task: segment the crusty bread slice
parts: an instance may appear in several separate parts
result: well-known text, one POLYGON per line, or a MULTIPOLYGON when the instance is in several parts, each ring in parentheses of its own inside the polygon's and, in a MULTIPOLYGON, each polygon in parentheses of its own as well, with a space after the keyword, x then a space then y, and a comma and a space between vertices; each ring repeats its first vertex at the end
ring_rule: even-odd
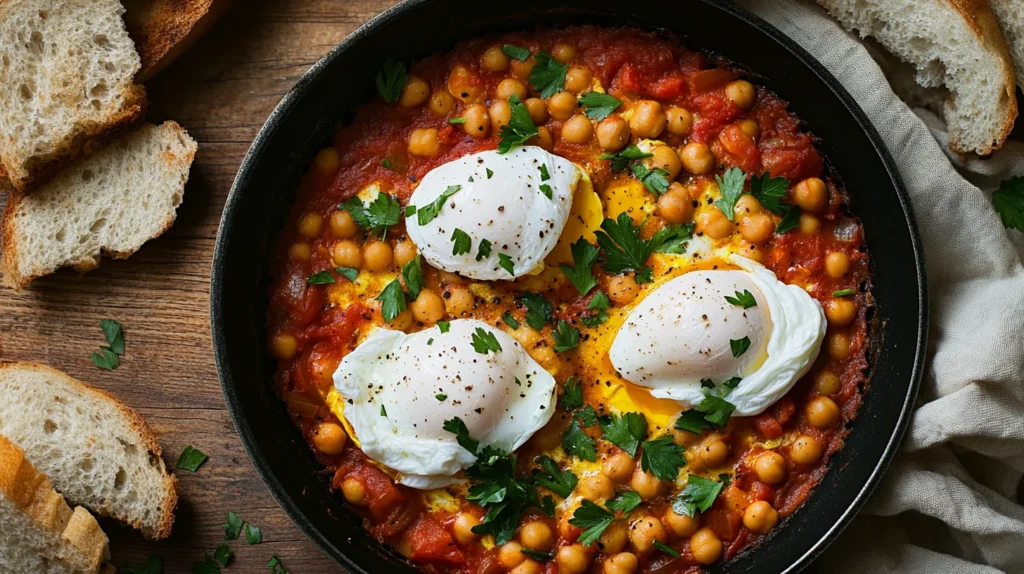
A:
POLYGON ((998 20, 1007 42, 1015 67, 1017 84, 1024 89, 1024 3, 1020 0, 990 0, 992 9, 998 20))
POLYGON ((82 272, 97 268, 101 254, 126 259, 147 241, 160 235, 173 224, 196 151, 198 146, 177 123, 167 122, 159 126, 147 125, 112 142, 102 150, 62 170, 58 176, 30 194, 16 194, 10 198, 0 223, 4 253, 3 262, 5 284, 17 289, 64 266, 73 266, 82 272))
POLYGON ((111 395, 80 382, 59 371, 39 364, 0 362, 0 431, 23 449, 28 459, 48 476, 68 500, 131 525, 151 539, 163 539, 171 533, 177 499, 177 480, 165 467, 158 441, 140 415, 111 395))
POLYGON ((999 26, 986 0, 816 0, 847 28, 875 38, 887 49, 917 68, 916 80, 924 87, 946 86, 951 94, 944 106, 944 114, 949 130, 951 148, 958 153, 974 152, 985 156, 1001 146, 1010 132, 1017 114, 1013 67, 999 26))
POLYGON ((22 450, 0 434, 0 571, 39 574, 93 574, 98 572, 109 559, 108 540, 93 516, 81 507, 72 510, 61 495, 55 492, 49 480, 27 460, 22 450))
POLYGON ((123 8, 118 0, 6 0, 0 3, 0 158, 13 185, 23 191, 54 172, 58 163, 94 149, 105 136, 142 118, 146 91, 132 80, 140 67, 139 58, 122 20, 123 8))
POLYGON ((138 82, 144 82, 156 75, 206 33, 227 9, 232 0, 122 0, 127 12, 124 17, 129 34, 134 41, 141 61, 141 69, 137 77, 138 82))

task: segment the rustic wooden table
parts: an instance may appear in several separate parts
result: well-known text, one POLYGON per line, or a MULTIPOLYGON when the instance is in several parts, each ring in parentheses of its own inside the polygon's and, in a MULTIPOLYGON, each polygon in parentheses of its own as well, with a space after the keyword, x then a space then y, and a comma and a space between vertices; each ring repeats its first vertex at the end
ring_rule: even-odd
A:
POLYGON ((249 0, 237 3, 222 21, 181 59, 148 84, 151 121, 175 119, 201 144, 175 227, 127 261, 104 261, 99 269, 81 277, 66 271, 39 281, 20 294, 0 289, 0 359, 41 361, 115 394, 142 413, 160 439, 169 466, 186 445, 193 445, 211 456, 198 473, 178 472, 182 493, 172 538, 150 544, 134 532, 105 520, 103 525, 111 537, 115 565, 140 564, 151 554, 163 557, 165 573, 187 572, 222 542, 224 517, 229 510, 263 529, 264 543, 250 547, 243 538, 230 543, 236 559, 226 571, 263 572, 273 553, 295 574, 344 572, 317 549, 288 519, 255 473, 229 420, 215 369, 209 324, 209 284, 213 250, 223 205, 242 158, 273 108, 311 65, 365 21, 396 2, 392 0, 249 0), (123 323, 128 345, 121 367, 112 373, 92 366, 89 354, 104 342, 98 322, 107 317, 123 323))

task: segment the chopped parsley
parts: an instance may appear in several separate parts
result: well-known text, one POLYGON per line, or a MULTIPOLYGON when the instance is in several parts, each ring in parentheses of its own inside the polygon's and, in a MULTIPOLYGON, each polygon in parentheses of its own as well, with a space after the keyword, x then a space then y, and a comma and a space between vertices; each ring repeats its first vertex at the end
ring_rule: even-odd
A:
POLYGON ((208 458, 206 454, 190 445, 188 445, 183 450, 175 464, 175 468, 192 472, 196 472, 208 458))
POLYGON ((568 454, 576 457, 582 460, 593 462, 597 460, 596 455, 596 442, 584 432, 579 420, 574 419, 564 433, 562 438, 563 447, 568 454))
POLYGON ((445 394, 440 393, 435 395, 435 399, 439 401, 440 402, 444 402, 448 398, 446 394, 445 394))
POLYGON ((566 382, 564 386, 564 391, 560 401, 561 405, 564 410, 572 410, 583 406, 583 390, 576 377, 570 377, 566 382))
POLYGON ((581 321, 585 326, 593 328, 598 326, 606 322, 608 318, 607 310, 610 306, 610 302, 607 295, 602 291, 598 291, 588 304, 588 309, 597 311, 596 313, 582 316, 581 321))
POLYGON ((442 334, 448 333, 450 328, 450 321, 437 321, 437 325, 439 329, 442 334))
POLYGON ((453 117, 448 120, 448 124, 453 125, 458 125, 465 124, 466 122, 466 118, 464 117, 453 117))
POLYGON ((550 176, 546 164, 541 164, 538 169, 540 173, 541 177, 541 181, 546 181, 550 180, 550 176))
POLYGON ((610 414, 599 417, 598 421, 603 433, 604 438, 627 452, 631 457, 635 457, 640 444, 646 436, 648 428, 648 421, 643 413, 631 412, 620 415, 610 414))
POLYGON ((588 309, 593 310, 605 310, 610 308, 610 301, 606 293, 602 291, 598 291, 587 305, 588 309))
POLYGON ((402 289, 401 283, 397 278, 389 283, 375 299, 381 302, 381 312, 385 322, 389 323, 406 310, 407 303, 405 294, 402 289))
POLYGON ((501 49, 506 56, 519 61, 526 61, 530 56, 530 50, 526 48, 521 47, 510 44, 504 44, 501 49))
POLYGON ((723 483, 704 478, 690 473, 687 485, 684 489, 672 502, 672 508, 675 513, 691 517, 695 517, 698 511, 702 513, 710 509, 723 487, 723 483))
POLYGON ((783 218, 776 227, 776 233, 782 234, 798 226, 799 224, 800 209, 796 206, 783 201, 789 182, 785 177, 771 177, 770 173, 766 172, 758 176, 751 176, 750 185, 750 192, 766 209, 783 218))
POLYGON ((472 245, 471 237, 463 230, 456 228, 453 232, 451 239, 454 245, 453 244, 452 256, 465 254, 470 252, 472 245))
POLYGON ((512 316, 510 311, 505 311, 502 315, 502 319, 504 323, 514 330, 519 329, 520 323, 512 316))
POLYGON ((338 274, 347 278, 350 282, 354 282, 358 276, 359 270, 353 268, 347 267, 336 267, 335 270, 338 274))
POLYGON ((385 406, 383 405, 382 404, 380 412, 380 416, 383 417, 387 418, 388 415, 387 415, 385 406))
POLYGON ((652 545, 655 548, 664 553, 668 555, 676 558, 681 556, 680 552, 668 546, 659 540, 655 540, 652 545))
POLYGON ((508 102, 510 107, 510 118, 508 123, 500 128, 498 152, 504 154, 516 147, 523 145, 531 138, 539 133, 531 118, 528 110, 517 95, 513 94, 509 98, 508 102))
POLYGON ((424 283, 423 273, 421 265, 422 255, 417 255, 415 258, 407 262, 402 268, 402 274, 405 280, 406 289, 408 293, 408 299, 411 301, 416 299, 422 290, 424 283))
POLYGON ((573 259, 573 265, 560 265, 561 269, 580 294, 585 295, 598 284, 592 272, 592 266, 597 261, 600 251, 597 247, 581 238, 571 245, 571 251, 573 259))
POLYGON ((569 523, 584 529, 577 541, 587 547, 597 541, 610 524, 615 520, 615 514, 601 507, 588 499, 583 499, 580 507, 576 509, 569 523))
POLYGON ((745 290, 742 292, 736 291, 734 296, 724 296, 727 302, 745 309, 757 306, 756 300, 749 290, 745 290))
POLYGON ((853 295, 855 293, 853 289, 843 289, 832 292, 834 297, 845 297, 853 295))
POLYGON ((261 529, 252 525, 247 523, 245 528, 245 532, 246 540, 249 545, 256 545, 262 543, 262 534, 261 529))
POLYGON ((601 225, 601 230, 595 233, 598 244, 603 251, 603 268, 611 274, 618 274, 630 271, 636 271, 635 279, 640 283, 650 283, 653 279, 652 269, 646 266, 646 261, 654 251, 652 242, 640 239, 640 227, 634 227, 632 218, 625 212, 619 214, 616 220, 606 218, 601 225))
POLYGON ((403 89, 408 79, 408 73, 404 63, 396 61, 389 57, 383 64, 381 69, 376 76, 375 81, 378 92, 385 101, 389 103, 395 103, 400 97, 403 89))
POLYGON ((719 187, 722 197, 715 202, 715 206, 725 214, 730 221, 735 221, 734 209, 737 202, 743 192, 743 188, 746 177, 745 173, 737 167, 732 167, 721 176, 716 175, 715 179, 719 187))
POLYGON ((382 158, 381 163, 383 167, 389 170, 393 170, 392 166, 388 158, 384 157, 386 158, 382 158))
POLYGON ((336 281, 334 277, 329 270, 323 270, 309 276, 306 281, 307 285, 319 285, 334 284, 336 281))
POLYGON ((549 184, 539 184, 539 190, 549 199, 553 199, 553 190, 549 184))
POLYGON ((96 351, 91 354, 91 359, 94 365, 99 368, 110 371, 114 370, 120 366, 120 357, 124 354, 125 350, 124 334, 121 324, 113 320, 105 319, 99 322, 107 345, 101 347, 96 351))
POLYGON ((456 435, 456 439, 459 445, 471 453, 475 454, 479 448, 479 442, 470 437, 468 429, 463 421, 458 417, 443 421, 443 430, 456 435))
POLYGON ((578 346, 581 335, 580 331, 565 320, 558 320, 556 330, 551 333, 555 342, 554 349, 557 352, 562 352, 570 350, 578 346))
POLYGON ((657 231, 650 239, 651 251, 661 253, 672 253, 676 254, 683 253, 686 247, 687 241, 692 238, 693 231, 696 226, 692 223, 676 225, 668 225, 657 231))
POLYGON ((447 186, 445 191, 440 194, 434 201, 416 211, 418 225, 426 225, 435 219, 446 202, 450 197, 461 190, 461 185, 447 186))
POLYGON ((611 169, 616 172, 625 170, 629 161, 640 160, 653 157, 653 153, 645 152, 635 145, 631 144, 622 150, 613 154, 611 153, 605 153, 598 157, 602 160, 610 160, 611 169))
POLYGON ((613 96, 606 93, 600 93, 591 91, 582 95, 579 99, 579 105, 585 108, 585 113, 588 118, 597 121, 602 120, 612 113, 623 103, 613 96))
POLYGON ((541 456, 536 461, 541 468, 533 471, 532 479, 534 483, 550 490, 556 494, 564 498, 569 496, 575 488, 578 482, 577 477, 569 470, 561 470, 555 462, 550 458, 546 456, 541 456))
POLYGON ((546 99, 563 90, 566 76, 569 66, 558 62, 548 52, 540 51, 535 56, 536 63, 528 81, 540 94, 541 98, 546 99))
POLYGON ((636 178, 642 182, 646 189, 656 196, 659 196, 667 192, 670 183, 667 178, 668 172, 661 168, 650 169, 639 163, 634 163, 629 165, 630 170, 636 178))
POLYGON ((549 562, 554 558, 554 554, 551 552, 547 552, 525 548, 521 548, 521 553, 531 558, 540 562, 549 562))
POLYGON ((499 353, 502 349, 494 333, 479 327, 477 327, 472 337, 472 345, 475 351, 481 354, 486 354, 489 352, 499 353))
POLYGON ((783 234, 799 226, 800 210, 796 205, 788 205, 782 219, 778 224, 775 231, 778 234, 783 234))
POLYGON ((229 511, 226 516, 226 521, 222 526, 224 533, 224 540, 234 540, 238 538, 241 532, 244 522, 236 513, 229 511))
POLYGON ((684 449, 673 442, 673 436, 667 435, 655 439, 643 442, 640 461, 642 470, 649 472, 659 479, 667 481, 675 481, 678 475, 679 469, 686 465, 686 459, 683 453, 684 449))
POLYGON ((737 358, 741 356, 749 349, 751 342, 748 336, 744 336, 742 339, 734 340, 730 340, 730 344, 732 355, 737 358))
POLYGON ((475 257, 475 261, 480 261, 490 256, 492 251, 492 243, 487 239, 483 239, 479 242, 477 253, 475 257))
POLYGON ((1024 231, 1024 177, 1012 177, 1001 182, 1000 187, 992 194, 992 200, 995 211, 999 214, 1004 227, 1024 231))
POLYGON ((681 430, 688 431, 697 434, 701 434, 704 430, 713 426, 704 418, 704 414, 695 409, 684 410, 675 421, 674 428, 681 430))
POLYGON ((598 310, 597 312, 591 315, 585 315, 580 318, 581 321, 586 327, 591 328, 597 327, 605 323, 608 319, 608 313, 604 310, 598 310))
POLYGON ((631 491, 624 491, 614 498, 606 502, 606 507, 614 511, 619 511, 626 515, 638 507, 641 503, 641 499, 638 493, 631 491))
POLYGON ((729 418, 736 407, 724 399, 707 393, 697 409, 704 414, 705 420, 715 426, 720 428, 725 426, 729 418))
POLYGON ((383 239, 386 235, 387 228, 399 223, 403 213, 403 209, 396 198, 386 193, 378 193, 375 199, 366 207, 358 197, 352 197, 338 206, 339 210, 348 211, 356 223, 361 227, 368 230, 371 234, 376 235, 383 239))
POLYGON ((527 307, 526 320, 527 324, 535 330, 539 331, 544 328, 545 323, 553 320, 554 307, 552 303, 539 294, 529 292, 525 292, 522 297, 522 302, 527 307))
POLYGON ((266 567, 272 571, 271 574, 289 574, 289 570, 285 567, 277 555, 272 555, 271 560, 267 563, 266 567))
POLYGON ((486 174, 487 179, 491 179, 493 175, 494 172, 489 168, 485 168, 486 174))
POLYGON ((498 256, 499 262, 499 266, 503 269, 507 271, 510 275, 515 276, 514 269, 514 263, 510 255, 503 253, 499 253, 498 256))

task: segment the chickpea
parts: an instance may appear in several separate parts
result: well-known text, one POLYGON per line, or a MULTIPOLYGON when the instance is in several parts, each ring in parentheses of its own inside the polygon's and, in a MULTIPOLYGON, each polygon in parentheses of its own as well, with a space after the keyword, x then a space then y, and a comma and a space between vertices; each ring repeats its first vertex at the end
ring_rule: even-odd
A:
POLYGON ((418 251, 414 243, 406 237, 394 245, 394 255, 395 263, 400 266, 403 266, 413 260, 417 256, 418 251))
POLYGON ((709 147, 705 144, 695 142, 691 142, 682 148, 680 156, 683 167, 690 173, 697 175, 705 175, 709 173, 714 169, 715 159, 709 147))
POLYGON ((470 513, 462 512, 457 517, 452 526, 453 535, 457 543, 463 546, 471 544, 477 540, 479 535, 473 532, 472 529, 481 523, 480 519, 470 513))
POLYGON ((709 527, 703 527, 692 535, 689 542, 691 551, 696 561, 702 565, 709 565, 719 560, 722 554, 723 549, 723 545, 715 533, 709 527))
POLYGON ((328 422, 320 424, 312 438, 312 442, 317 450, 324 454, 331 455, 336 455, 341 453, 347 442, 347 435, 340 425, 328 422))
POLYGON ((415 320, 425 325, 432 325, 443 318, 445 313, 445 308, 443 299, 433 291, 426 289, 422 289, 415 300, 410 303, 410 308, 413 314, 415 320))
POLYGON ((743 194, 737 201, 734 208, 734 215, 738 218, 747 217, 745 216, 760 214, 765 211, 763 207, 759 201, 751 195, 743 194))
POLYGON ((461 285, 466 283, 463 277, 455 273, 444 271, 439 271, 439 279, 442 284, 453 285, 461 285))
POLYGON ((772 485, 781 483, 785 479, 786 473, 786 462, 784 457, 776 451, 766 451, 755 459, 753 463, 753 468, 759 480, 764 483, 772 485))
POLYGON ((829 252, 825 259, 825 268, 826 272, 830 277, 838 279, 843 277, 848 273, 850 266, 850 258, 845 252, 829 252))
POLYGON ((563 125, 561 132, 561 138, 570 143, 581 144, 589 142, 593 136, 593 127, 589 119, 584 115, 580 114, 574 116, 563 125))
POLYGON ((698 460, 704 468, 709 468, 718 466, 724 463, 728 456, 730 451, 728 444, 718 438, 709 437, 698 446, 697 452, 698 460))
POLYGON ((671 181, 677 177, 682 168, 682 165, 679 157, 675 150, 668 146, 662 145, 654 148, 651 160, 651 169, 658 168, 665 170, 668 174, 667 178, 671 181))
POLYGON ((518 542, 510 541, 500 547, 498 553, 498 560, 506 568, 511 569, 521 564, 526 560, 526 556, 522 552, 522 547, 518 542))
POLYGON ((703 233, 714 239, 721 239, 732 235, 735 229, 734 223, 727 218, 719 209, 710 209, 699 214, 696 221, 696 229, 698 233, 703 233))
POLYGON ((508 100, 512 95, 516 95, 521 100, 525 100, 527 96, 527 88, 522 82, 514 78, 505 78, 497 85, 495 94, 497 98, 504 100, 508 100))
POLYGON ((539 126, 547 122, 548 118, 548 110, 544 101, 538 98, 527 98, 524 103, 534 124, 539 126))
POLYGON ((820 178, 812 177, 803 180, 797 183, 793 188, 791 193, 793 202, 805 211, 814 213, 820 211, 826 206, 828 199, 828 191, 824 182, 820 178))
POLYGON ((511 108, 508 102, 504 100, 494 100, 491 105, 488 112, 491 120, 491 128, 494 133, 499 133, 502 127, 508 124, 511 118, 511 108))
POLYGON ((271 339, 271 349, 274 356, 279 359, 287 360, 292 358, 296 355, 298 347, 297 339, 293 335, 285 333, 278 333, 271 339))
POLYGON ((350 477, 345 479, 342 484, 342 491, 343 495, 348 502, 356 506, 365 506, 367 495, 364 484, 358 479, 350 477))
POLYGON ((403 331, 411 327, 413 320, 413 313, 407 308, 389 322, 385 324, 389 329, 403 331))
POLYGON ((550 549, 553 545, 555 540, 554 534, 551 528, 547 523, 540 521, 534 521, 526 524, 521 528, 519 536, 521 544, 525 547, 535 550, 546 551, 550 549))
POLYGON ((628 275, 615 276, 609 281, 608 294, 613 303, 620 305, 624 305, 630 303, 639 294, 639 286, 634 278, 628 275))
POLYGON ((438 116, 445 116, 449 114, 454 107, 455 101, 451 94, 446 91, 436 90, 431 96, 429 104, 429 108, 432 113, 438 116))
POLYGON ((630 540, 634 549, 639 553, 645 553, 651 550, 655 541, 664 543, 667 539, 667 532, 659 519, 652 516, 645 516, 633 522, 630 527, 630 540))
POLYGON ((667 129, 671 134, 679 136, 684 136, 688 134, 692 126, 693 119, 690 111, 680 107, 670 107, 667 112, 667 129))
POLYGON ((653 139, 658 137, 666 127, 667 117, 660 103, 652 100, 642 100, 635 105, 629 124, 633 134, 640 138, 644 138, 653 139))
POLYGON ((834 299, 826 303, 825 308, 825 313, 829 323, 838 326, 845 326, 851 324, 856 317, 857 311, 856 304, 852 301, 848 299, 834 299))
POLYGON ((848 358, 851 353, 851 342, 848 336, 843 333, 834 333, 828 336, 827 346, 829 354, 833 359, 842 360, 848 358))
POLYGON ((514 77, 525 82, 531 75, 537 61, 532 57, 525 61, 511 60, 510 65, 510 74, 514 77))
POLYGON ((289 257, 299 261, 308 261, 311 259, 312 251, 310 245, 307 243, 294 243, 289 249, 289 257))
POLYGON ((816 463, 820 458, 822 454, 822 448, 820 444, 814 437, 807 435, 800 435, 790 447, 790 455, 793 460, 800 464, 808 465, 816 463))
POLYGON ((821 227, 821 222, 816 216, 804 213, 800 215, 799 222, 799 228, 802 233, 810 235, 818 233, 821 227))
POLYGON ((440 141, 438 135, 438 130, 434 128, 418 129, 414 129, 410 135, 408 147, 409 153, 414 156, 427 157, 436 155, 440 150, 440 141))
POLYGON ((481 68, 490 72, 501 72, 509 69, 510 59, 502 50, 502 46, 498 45, 492 45, 481 55, 481 68))
POLYGON ((759 500, 749 505, 744 512, 743 523, 746 528, 754 532, 761 534, 765 534, 777 525, 779 518, 778 512, 767 502, 759 500))
POLYGON ((560 574, 583 574, 588 569, 590 562, 585 548, 580 544, 574 544, 563 546, 557 551, 556 560, 560 574))
POLYGON ((393 251, 390 245, 384 241, 371 240, 364 245, 363 252, 363 259, 365 268, 372 272, 376 272, 383 271, 391 267, 393 260, 393 251))
POLYGON ((602 474, 616 482, 623 483, 629 480, 632 476, 634 471, 635 463, 634 459, 624 452, 619 452, 605 458, 602 464, 602 474))
POLYGON ((552 95, 547 101, 548 110, 550 115, 558 120, 566 120, 573 116, 578 107, 576 96, 566 90, 552 95))
POLYGON ((314 163, 319 173, 326 177, 331 177, 338 171, 340 164, 340 157, 335 147, 327 147, 318 152, 314 159, 314 163))
POLYGON ((581 65, 574 65, 567 70, 565 81, 565 89, 574 93, 581 93, 587 90, 591 87, 593 76, 592 72, 587 66, 581 65))
POLYGON ((468 289, 464 288, 456 288, 450 287, 445 294, 445 306, 447 313, 455 317, 461 317, 466 315, 472 311, 475 305, 474 297, 468 289))
POLYGON ((363 264, 363 253, 358 244, 351 240, 343 240, 335 243, 332 250, 333 260, 336 266, 353 268, 358 270, 362 268, 363 264))
POLYGON ((476 103, 482 100, 484 96, 484 92, 483 87, 478 80, 469 69, 462 65, 456 65, 449 74, 447 81, 448 89, 451 95, 465 103, 470 104, 476 103))
POLYGON ((841 420, 842 416, 839 406, 829 397, 821 396, 813 399, 805 406, 805 413, 809 423, 816 428, 823 429, 829 428, 837 424, 841 420))
POLYGON ((467 107, 463 115, 465 122, 463 126, 465 133, 473 137, 479 138, 483 138, 489 135, 491 125, 489 114, 487 108, 482 104, 474 104, 467 107))
POLYGON ((569 44, 563 44, 559 44, 554 47, 551 52, 552 57, 561 64, 565 64, 571 61, 575 58, 577 51, 575 47, 569 44))
POLYGON ((819 373, 815 379, 815 388, 820 394, 828 396, 838 393, 841 389, 841 380, 834 372, 826 370, 819 373))
POLYGON ((423 79, 417 76, 410 75, 403 89, 399 99, 399 103, 402 107, 409 108, 419 107, 427 101, 431 94, 430 85, 423 79))
POLYGON ((630 137, 630 132, 628 122, 620 116, 616 115, 611 115, 600 121, 596 130, 599 147, 610 152, 615 152, 621 150, 628 144, 630 137))
POLYGON ((528 145, 535 145, 550 152, 554 149, 554 138, 550 130, 545 126, 538 126, 538 135, 531 138, 527 142, 528 145))
POLYGON ((330 216, 330 228, 332 233, 336 238, 343 239, 351 238, 356 236, 360 230, 359 226, 357 225, 349 212, 344 210, 337 210, 330 216))
POLYGON ((300 235, 309 238, 317 238, 321 233, 323 225, 323 217, 319 214, 313 213, 306 214, 299 220, 297 228, 300 235))
POLYGON ((539 562, 531 559, 528 559, 510 571, 510 574, 539 574, 542 572, 543 568, 539 562))
POLYGON ((776 227, 773 219, 767 214, 761 213, 742 218, 739 223, 738 227, 741 237, 748 242, 759 245, 766 243, 774 236, 775 228, 776 227))
POLYGON ((764 249, 761 248, 744 240, 740 240, 739 249, 738 253, 746 257, 763 264, 767 261, 767 254, 764 249))
POLYGON ((699 516, 692 517, 682 514, 677 514, 670 506, 664 516, 663 521, 678 537, 689 537, 699 529, 700 525, 700 521, 699 516))
POLYGON ((616 521, 607 527, 599 538, 597 543, 599 551, 605 554, 612 555, 622 551, 628 540, 628 527, 624 522, 616 521))
POLYGON ((745 80, 735 80, 726 85, 725 91, 728 98, 738 107, 745 110, 752 108, 755 102, 756 96, 756 89, 751 83, 745 80))
POLYGON ((604 574, 633 574, 638 569, 639 565, 638 559, 634 554, 627 552, 622 552, 612 556, 604 562, 603 567, 604 574))
POLYGON ((592 501, 611 498, 615 493, 615 486, 613 482, 609 477, 602 473, 598 473, 582 479, 579 484, 578 489, 581 496, 592 501))
POLYGON ((699 435, 685 430, 672 428, 670 432, 673 438, 673 442, 678 445, 687 447, 692 445, 700 438, 699 435))
POLYGON ((689 193, 682 185, 677 182, 673 182, 669 187, 666 193, 659 197, 657 205, 658 205, 659 214, 670 224, 677 224, 687 222, 692 219, 694 209, 693 202, 689 193))
POLYGON ((760 134, 760 127, 756 120, 749 118, 740 122, 739 126, 742 132, 751 138, 756 139, 760 134))
POLYGON ((660 495, 663 489, 664 483, 652 474, 648 472, 643 471, 641 467, 637 466, 631 479, 630 486, 644 500, 649 500, 655 498, 660 495))

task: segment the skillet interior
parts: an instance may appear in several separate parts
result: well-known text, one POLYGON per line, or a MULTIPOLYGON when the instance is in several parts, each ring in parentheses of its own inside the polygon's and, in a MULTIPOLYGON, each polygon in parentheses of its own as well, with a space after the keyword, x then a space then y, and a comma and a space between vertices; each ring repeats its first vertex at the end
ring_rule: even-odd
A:
POLYGON ((764 22, 725 2, 702 0, 674 6, 594 0, 584 2, 529 0, 512 3, 482 3, 477 0, 413 0, 386 11, 350 36, 309 71, 272 114, 244 160, 224 210, 213 269, 211 316, 217 364, 229 410, 254 466, 288 514, 318 546, 353 573, 415 572, 392 552, 372 540, 339 495, 328 491, 329 480, 272 390, 273 361, 266 350, 265 315, 267 306, 269 253, 306 165, 339 123, 351 118, 351 109, 375 96, 373 77, 387 56, 410 61, 449 47, 466 38, 534 26, 588 22, 611 26, 631 25, 664 30, 686 38, 690 48, 715 51, 757 73, 760 82, 785 100, 821 140, 820 147, 842 178, 852 199, 852 210, 863 221, 866 246, 872 256, 876 325, 870 390, 842 450, 833 457, 827 476, 797 512, 775 531, 770 541, 715 569, 736 572, 796 571, 810 562, 842 529, 877 483, 904 433, 921 376, 927 323, 923 259, 909 204, 892 160, 872 126, 840 84, 800 48, 764 22))

